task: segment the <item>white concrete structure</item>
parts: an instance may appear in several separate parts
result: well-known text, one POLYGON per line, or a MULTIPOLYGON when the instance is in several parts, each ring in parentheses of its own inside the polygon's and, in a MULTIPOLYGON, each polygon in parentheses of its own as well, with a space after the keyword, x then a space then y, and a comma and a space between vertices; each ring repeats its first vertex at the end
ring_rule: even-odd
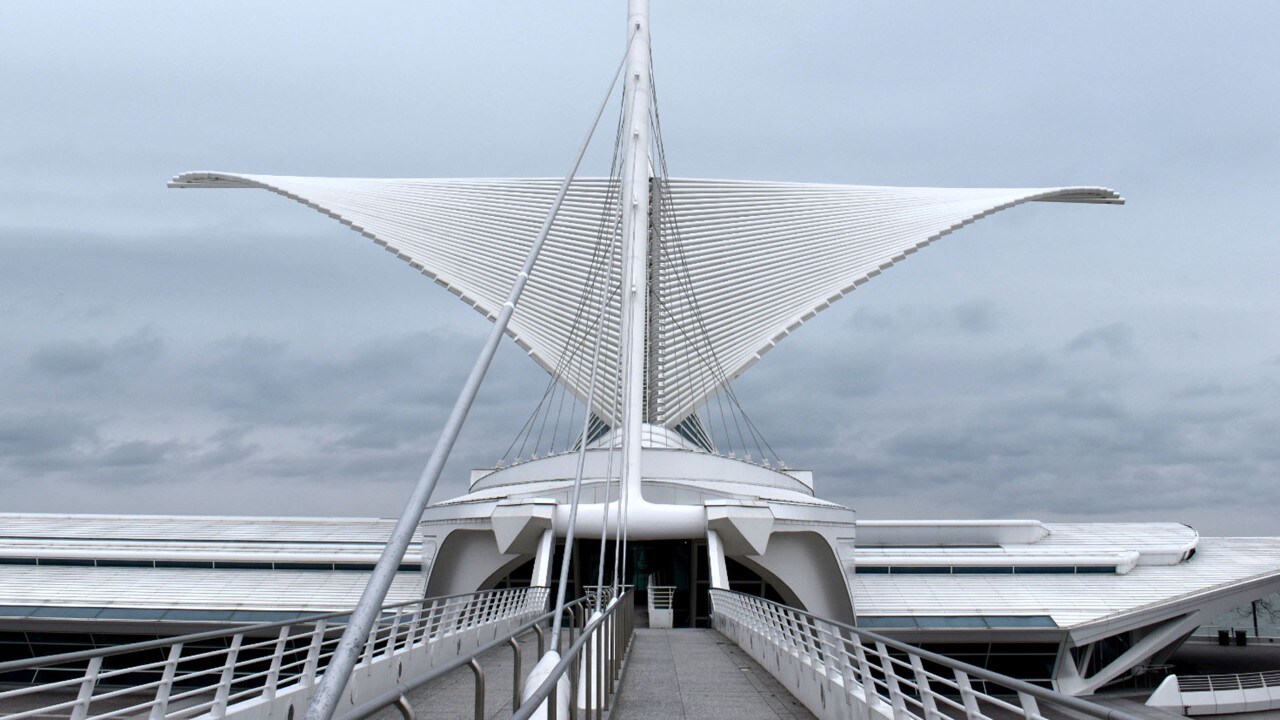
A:
MULTIPOLYGON (((723 456, 699 425, 698 410, 793 330, 863 283, 924 246, 987 215, 1031 201, 1121 204, 1119 194, 1104 187, 941 189, 675 179, 666 176, 658 129, 651 126, 647 3, 631 0, 619 169, 610 178, 575 180, 558 215, 551 214, 560 179, 386 179, 312 178, 220 172, 183 172, 170 183, 179 188, 262 188, 294 200, 343 222, 438 282, 492 320, 509 311, 541 229, 554 216, 547 241, 507 328, 508 334, 597 418, 600 432, 581 438, 582 450, 474 472, 468 494, 431 505, 419 525, 423 587, 407 577, 401 585, 436 597, 515 583, 551 584, 557 539, 574 534, 595 542, 621 519, 636 554, 683 556, 691 619, 698 618, 698 585, 728 590, 745 575, 796 608, 840 622, 860 622, 921 643, 985 643, 993 663, 1020 646, 1046 667, 1035 678, 1074 693, 1090 693, 1169 651, 1193 628, 1221 611, 1280 589, 1280 540, 1209 540, 1177 525, 1053 525, 1024 520, 981 522, 856 522, 854 510, 817 498, 812 474, 723 456), (569 508, 574 480, 582 481, 582 505, 569 508), (603 313, 589 317, 600 296, 603 313)), ((33 575, 0 575, 0 606, 22 596, 46 577, 38 563, 33 575)), ((89 602, 103 566, 81 567, 79 590, 67 590, 66 607, 89 602)), ((263 585, 284 598, 289 577, 273 565, 263 585)), ((246 535, 276 522, 247 520, 246 535)), ((184 602, 158 591, 156 603, 184 602)))
POLYGON ((1198 676, 1168 676, 1146 701, 1146 705, 1179 714, 1198 716, 1260 712, 1280 709, 1280 671, 1198 676))
MULTIPOLYGON (((651 280, 663 309, 650 361, 656 401, 649 422, 672 429, 798 327, 871 278, 939 238, 995 212, 1031 201, 1122 204, 1119 194, 1107 188, 970 189, 880 187, 661 178, 671 205, 656 230, 662 255, 651 280), (718 360, 713 366, 701 356, 709 352, 718 360)), ((491 319, 496 316, 558 188, 560 179, 382 179, 290 177, 217 172, 189 172, 176 176, 169 185, 180 188, 262 188, 295 200, 350 226, 433 279, 491 319)), ((613 220, 619 213, 616 180, 576 179, 508 330, 514 340, 581 400, 587 395, 591 357, 568 351, 594 338, 594 329, 574 320, 580 305, 600 290, 591 273, 602 216, 613 220)), ((614 426, 619 382, 620 303, 615 297, 605 318, 601 374, 593 412, 614 426)), ((615 252, 605 273, 617 276, 624 258, 615 252)))
MULTIPOLYGON (((392 523, 386 520, 347 518, 273 518, 190 516, 0 514, 0 630, 44 630, 71 625, 92 631, 170 633, 194 627, 285 620, 299 615, 348 610, 359 597, 392 523)), ((423 598, 426 582, 420 542, 416 542, 393 582, 390 602, 406 602, 423 598)))
MULTIPOLYGON (((925 642, 973 636, 1053 642, 1053 665, 1042 678, 1072 692, 1090 693, 1171 647, 1212 614, 1280 588, 1280 541, 1201 541, 1190 528, 1170 525, 1050 526, 1032 521, 856 524, 852 510, 816 498, 812 476, 722 457, 700 426, 698 409, 798 326, 880 272, 935 240, 992 213, 1031 201, 1121 204, 1123 198, 1108 188, 972 189, 904 188, 667 178, 659 129, 652 126, 648 6, 645 0, 629 1, 618 174, 573 182, 507 330, 509 335, 598 418, 601 432, 581 439, 587 449, 473 474, 469 494, 431 506, 422 521, 424 563, 430 566, 427 593, 448 595, 492 586, 531 561, 530 583, 549 583, 556 538, 567 536, 572 515, 577 538, 598 538, 623 517, 632 542, 706 542, 708 586, 729 588, 732 567, 746 567, 789 603, 837 621, 864 621, 925 642), (568 507, 575 478, 582 483, 582 506, 568 507), (601 318, 581 320, 599 296, 601 318)), ((551 207, 558 181, 535 179, 341 179, 194 171, 173 178, 173 187, 266 188, 328 214, 389 250, 494 319, 551 207)))

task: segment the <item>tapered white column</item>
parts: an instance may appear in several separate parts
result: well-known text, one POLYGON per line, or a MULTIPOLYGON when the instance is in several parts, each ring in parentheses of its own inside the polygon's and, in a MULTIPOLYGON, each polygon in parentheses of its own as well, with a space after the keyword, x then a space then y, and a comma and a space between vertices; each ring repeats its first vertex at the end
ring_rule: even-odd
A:
POLYGON ((622 484, 628 500, 640 500, 642 434, 644 418, 646 309, 647 299, 650 186, 650 85, 649 62, 650 50, 648 0, 628 0, 628 36, 630 40, 625 73, 625 113, 623 173, 621 182, 624 286, 622 304, 623 363, 622 484))

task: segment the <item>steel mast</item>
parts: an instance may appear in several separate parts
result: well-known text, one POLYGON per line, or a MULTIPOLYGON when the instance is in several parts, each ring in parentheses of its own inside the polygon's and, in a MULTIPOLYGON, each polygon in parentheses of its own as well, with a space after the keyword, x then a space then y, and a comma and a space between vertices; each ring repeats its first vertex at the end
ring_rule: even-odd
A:
POLYGON ((651 167, 649 153, 651 132, 650 119, 651 94, 650 71, 649 0, 628 0, 628 51, 625 63, 623 172, 621 178, 622 216, 623 286, 621 309, 623 396, 623 420, 621 424, 622 472, 622 489, 628 503, 633 500, 641 502, 641 453, 645 407, 649 280, 650 186, 651 167))

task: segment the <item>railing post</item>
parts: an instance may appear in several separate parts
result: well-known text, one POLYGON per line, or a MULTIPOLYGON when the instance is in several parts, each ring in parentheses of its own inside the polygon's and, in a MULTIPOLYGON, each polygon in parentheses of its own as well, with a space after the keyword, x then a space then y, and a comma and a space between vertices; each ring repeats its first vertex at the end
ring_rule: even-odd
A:
POLYGON ((903 717, 906 711, 905 701, 899 683, 895 665, 886 646, 882 643, 876 641, 875 645, 889 691, 892 708, 895 717, 903 717))
POLYGON ((102 662, 102 656, 91 658, 79 688, 76 702, 71 715, 71 720, 84 720, 87 716, 102 662))
POLYGON ((424 626, 424 642, 433 642, 442 635, 441 628, 444 610, 444 603, 439 600, 433 600, 429 609, 427 620, 424 626))
POLYGON ((288 639, 292 626, 288 625, 281 627, 271 660, 263 691, 263 698, 269 701, 275 699, 279 681, 279 676, 288 639))
POLYGON ((623 611, 620 603, 615 603, 614 611, 610 615, 606 625, 607 629, 606 635, 608 651, 608 657, 605 664, 605 683, 606 691, 611 694, 614 687, 615 665, 618 654, 618 631, 619 617, 623 611))
POLYGON ((603 718, 607 707, 610 687, 607 680, 610 650, 610 642, 609 629, 616 615, 618 608, 614 608, 599 627, 598 634, 599 641, 598 646, 599 650, 596 665, 596 678, 598 702, 596 715, 597 719, 603 718))
POLYGON ((227 706, 239 651, 244 637, 243 633, 237 633, 232 640, 216 692, 215 700, 211 709, 210 716, 215 720, 223 717, 227 706))
POLYGON ((323 640, 326 628, 326 619, 321 619, 316 622, 313 631, 313 635, 306 659, 304 663, 302 683, 303 686, 310 686, 315 683, 323 640))
POLYGON ((383 651, 388 658, 396 652, 397 641, 399 637, 402 620, 403 608, 397 607, 393 622, 392 622, 388 638, 383 651))
POLYGON ((818 634, 818 640, 822 659, 824 691, 824 704, 828 705, 839 700, 838 713, 841 717, 848 717, 847 705, 844 701, 843 686, 843 669, 845 665, 840 630, 838 626, 824 620, 815 620, 815 629, 818 634), (841 689, 837 696, 837 686, 841 689))
POLYGON ((922 662, 918 656, 913 654, 908 657, 915 676, 915 683, 925 715, 925 720, 934 720, 941 717, 937 708, 936 700, 922 662))
POLYGON ((414 610, 410 618, 406 632, 405 647, 410 649, 417 643, 417 639, 420 634, 422 622, 423 610, 423 602, 420 601, 414 604, 414 610))
POLYGON ((475 690, 474 713, 475 720, 484 720, 485 681, 481 667, 475 658, 473 657, 467 665, 472 669, 475 681, 475 690))
POLYGON ((416 713, 411 705, 408 701, 405 695, 401 694, 397 699, 395 703, 395 707, 400 713, 403 720, 416 720, 416 713))
POLYGON ((792 641, 796 675, 795 683, 799 687, 803 679, 802 675, 804 663, 803 658, 806 653, 805 642, 798 620, 793 609, 788 608, 783 611, 788 623, 789 631, 792 641))
POLYGON ((159 720, 165 716, 169 699, 171 694, 176 669, 183 647, 183 643, 175 643, 171 648, 165 663, 160 683, 157 687, 155 700, 149 714, 150 720, 159 720))
MULTIPOLYGON (((569 696, 570 700, 568 705, 569 713, 569 720, 577 720, 578 716, 577 707, 578 688, 580 677, 581 664, 582 654, 580 653, 571 659, 568 670, 570 671, 569 696)), ((573 644, 569 642, 569 647, 573 644)))
MULTIPOLYGON (((591 675, 594 664, 593 647, 595 638, 588 634, 586 643, 583 647, 583 652, 580 656, 579 667, 584 676, 578 681, 584 685, 581 690, 584 701, 584 711, 586 719, 590 720, 593 716, 593 685, 591 675)), ((575 704, 577 700, 577 693, 573 696, 575 704)))
POLYGON ((826 670, 823 664, 823 652, 820 632, 817 619, 812 617, 799 616, 803 624, 806 638, 809 648, 811 672, 817 677, 820 671, 825 676, 826 670))
POLYGON ((513 652, 513 683, 512 706, 513 712, 519 709, 521 704, 521 680, 522 676, 521 661, 521 652, 517 638, 513 636, 508 640, 513 652))
POLYGON ((856 698, 854 684, 863 685, 860 680, 855 680, 854 663, 858 661, 850 655, 849 642, 857 643, 857 638, 851 631, 846 638, 846 631, 839 626, 835 626, 836 637, 838 645, 836 651, 840 661, 840 669, 842 685, 842 697, 845 705, 849 710, 850 716, 861 719, 870 716, 867 711, 869 702, 865 685, 863 689, 863 700, 860 705, 856 698))
POLYGON ((372 664, 374 651, 378 638, 379 631, 383 624, 383 618, 381 615, 374 621, 375 623, 366 640, 361 665, 367 668, 372 664))
POLYGON ((968 674, 956 668, 953 672, 958 686, 960 690, 961 700, 968 718, 977 718, 981 717, 980 709, 971 684, 968 674))
POLYGON ((1018 693, 1025 720, 1041 720, 1042 717, 1039 712, 1037 700, 1032 696, 1024 692, 1018 693))

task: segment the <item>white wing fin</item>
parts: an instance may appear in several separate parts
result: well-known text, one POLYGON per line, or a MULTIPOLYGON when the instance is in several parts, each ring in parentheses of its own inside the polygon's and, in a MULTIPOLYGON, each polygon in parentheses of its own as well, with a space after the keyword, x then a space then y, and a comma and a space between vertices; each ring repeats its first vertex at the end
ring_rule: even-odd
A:
MULTIPOLYGON (((364 234, 454 293, 492 320, 503 303, 562 182, 558 179, 360 179, 250 175, 214 172, 187 172, 172 179, 170 187, 261 188, 286 196, 324 213, 364 234)), ((585 315, 579 316, 594 256, 609 180, 585 179, 573 183, 508 328, 508 334, 540 364, 582 400, 589 381, 591 353, 583 349, 586 337, 594 338, 599 299, 598 283, 585 300, 585 315)), ((617 307, 605 316, 604 343, 598 379, 603 389, 616 387, 617 307)), ((606 392, 597 394, 595 413, 611 422, 613 398, 606 392)))
MULTIPOLYGON (((674 179, 668 181, 681 250, 667 252, 682 257, 689 270, 687 278, 667 269, 662 294, 672 320, 663 328, 659 420, 668 427, 676 424, 795 329, 870 278, 929 243, 984 216, 1031 200, 1118 204, 1124 200, 1108 188, 1076 187, 1037 189, 957 189, 827 185, 674 179), (710 347, 722 372, 712 372, 705 363, 690 363, 688 358, 706 355, 710 347), (702 322, 696 326, 690 295, 694 296, 702 322)), ((663 232, 671 236, 672 222, 665 216, 663 232)))
MULTIPOLYGON (((1029 201, 1123 203, 1115 192, 1106 188, 992 189, 903 188, 671 179, 668 184, 671 201, 661 225, 663 252, 660 280, 657 422, 672 428, 789 333, 871 277, 929 243, 988 214, 1029 201)), ((181 174, 170 183, 175 187, 254 187, 268 189, 326 213, 375 240, 491 318, 504 300, 559 187, 557 179, 490 179, 436 180, 309 178, 199 172, 181 174)), ((610 188, 608 179, 575 180, 507 332, 543 367, 580 398, 586 397, 591 352, 578 350, 594 332, 598 288, 584 298, 591 266, 599 263, 601 222, 610 188)), ((617 376, 618 308, 615 300, 607 314, 595 413, 611 424, 617 376)))

